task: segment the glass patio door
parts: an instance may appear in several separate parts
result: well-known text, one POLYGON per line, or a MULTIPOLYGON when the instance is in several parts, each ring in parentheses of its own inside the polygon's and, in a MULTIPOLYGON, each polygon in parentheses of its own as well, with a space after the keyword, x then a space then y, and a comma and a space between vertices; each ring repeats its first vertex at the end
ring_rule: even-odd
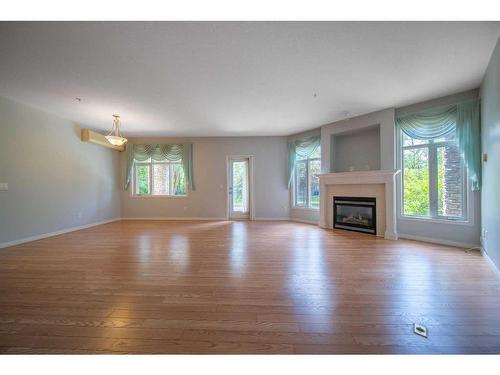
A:
POLYGON ((229 195, 228 199, 229 201, 229 219, 248 219, 250 211, 249 176, 249 158, 230 157, 229 162, 229 187, 228 191, 229 195))

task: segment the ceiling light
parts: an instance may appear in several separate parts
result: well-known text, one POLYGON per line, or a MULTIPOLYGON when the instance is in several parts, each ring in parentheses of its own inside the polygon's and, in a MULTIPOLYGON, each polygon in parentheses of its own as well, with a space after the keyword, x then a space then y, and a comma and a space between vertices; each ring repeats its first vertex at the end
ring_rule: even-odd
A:
POLYGON ((106 136, 105 137, 108 141, 111 144, 115 146, 120 146, 124 145, 127 141, 127 139, 121 136, 120 129, 121 124, 120 120, 120 116, 116 114, 113 115, 114 118, 111 132, 106 136))

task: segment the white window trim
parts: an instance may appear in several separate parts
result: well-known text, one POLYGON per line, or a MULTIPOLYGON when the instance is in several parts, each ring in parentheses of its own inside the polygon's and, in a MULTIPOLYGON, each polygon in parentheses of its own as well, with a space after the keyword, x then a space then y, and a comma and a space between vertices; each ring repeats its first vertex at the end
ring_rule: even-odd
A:
MULTIPOLYGON (((403 131, 399 129, 397 132, 396 153, 397 169, 401 170, 397 177, 398 186, 397 191, 397 201, 399 206, 398 210, 398 220, 404 221, 428 223, 446 224, 450 225, 475 226, 474 214, 475 210, 473 193, 471 187, 466 168, 463 168, 464 178, 464 205, 466 212, 463 218, 459 219, 453 218, 448 219, 444 217, 433 217, 411 216, 403 214, 404 206, 404 201, 403 192, 404 188, 403 183, 404 174, 403 167, 403 131)), ((441 143, 445 144, 447 142, 437 142, 438 146, 441 143)))
POLYGON ((300 206, 296 205, 296 185, 297 179, 296 181, 297 175, 296 171, 297 165, 293 171, 293 176, 292 196, 292 209, 297 210, 319 211, 319 207, 314 207, 310 206, 310 196, 309 192, 310 188, 309 161, 319 161, 321 165, 321 156, 318 157, 305 159, 301 160, 297 160, 296 163, 306 161, 306 173, 308 177, 307 180, 307 206, 300 206))
POLYGON ((136 199, 179 199, 188 198, 190 194, 190 190, 188 186, 186 186, 186 195, 178 195, 164 194, 160 195, 146 194, 137 194, 136 177, 137 173, 136 171, 136 167, 142 165, 146 165, 150 166, 150 189, 152 190, 153 185, 153 181, 152 166, 155 164, 181 164, 177 162, 161 161, 156 161, 152 160, 149 162, 138 162, 134 161, 133 166, 133 171, 131 185, 132 183, 132 189, 130 189, 130 197, 136 199))
POLYGON ((135 199, 182 199, 189 198, 189 197, 188 193, 187 195, 136 195, 132 194, 131 193, 130 198, 135 199))

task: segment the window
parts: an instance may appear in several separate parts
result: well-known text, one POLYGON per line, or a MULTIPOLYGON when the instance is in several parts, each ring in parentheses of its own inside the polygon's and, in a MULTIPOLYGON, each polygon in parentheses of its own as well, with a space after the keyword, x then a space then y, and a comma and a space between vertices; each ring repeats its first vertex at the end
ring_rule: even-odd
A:
POLYGON ((150 159, 146 161, 134 161, 134 194, 141 196, 186 196, 186 181, 183 166, 181 162, 172 162, 164 161, 158 162, 150 159))
POLYGON ((402 212, 403 216, 464 221, 467 217, 466 205, 467 191, 466 173, 463 161, 455 141, 455 131, 444 136, 429 140, 421 140, 412 138, 401 131, 402 167, 402 212))
POLYGON ((321 173, 320 148, 319 146, 314 153, 308 158, 303 158, 297 157, 294 174, 294 206, 304 208, 319 208, 319 179, 316 174, 321 173))

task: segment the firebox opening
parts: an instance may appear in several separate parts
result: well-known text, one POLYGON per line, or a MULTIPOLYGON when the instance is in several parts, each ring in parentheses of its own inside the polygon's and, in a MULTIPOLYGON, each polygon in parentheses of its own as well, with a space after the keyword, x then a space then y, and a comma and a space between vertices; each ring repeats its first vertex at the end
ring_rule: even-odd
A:
POLYGON ((344 197, 334 196, 333 203, 333 218, 334 228, 343 229, 373 234, 376 235, 376 198, 366 197, 344 197))

